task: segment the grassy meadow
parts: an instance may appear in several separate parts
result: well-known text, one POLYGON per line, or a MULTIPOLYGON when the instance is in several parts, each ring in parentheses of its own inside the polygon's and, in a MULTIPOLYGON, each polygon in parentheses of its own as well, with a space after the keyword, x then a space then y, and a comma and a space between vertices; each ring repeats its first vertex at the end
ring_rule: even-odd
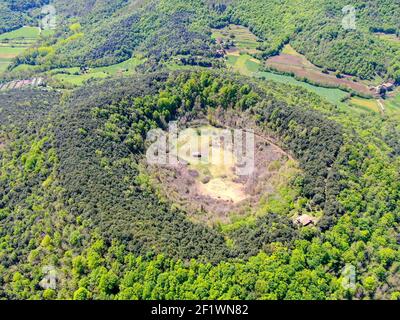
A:
POLYGON ((22 28, 9 32, 0 34, 0 74, 7 70, 8 66, 11 64, 13 59, 20 54, 29 47, 33 45, 39 38, 41 33, 39 28, 35 27, 22 27, 22 28))

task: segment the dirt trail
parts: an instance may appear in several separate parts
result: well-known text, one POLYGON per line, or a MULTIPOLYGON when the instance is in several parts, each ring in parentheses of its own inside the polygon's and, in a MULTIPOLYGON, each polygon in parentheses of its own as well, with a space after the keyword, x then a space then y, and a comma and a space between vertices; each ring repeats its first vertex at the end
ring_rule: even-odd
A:
POLYGON ((378 99, 377 102, 379 106, 380 107, 383 114, 385 113, 385 108, 382 102, 380 102, 382 101, 378 99))

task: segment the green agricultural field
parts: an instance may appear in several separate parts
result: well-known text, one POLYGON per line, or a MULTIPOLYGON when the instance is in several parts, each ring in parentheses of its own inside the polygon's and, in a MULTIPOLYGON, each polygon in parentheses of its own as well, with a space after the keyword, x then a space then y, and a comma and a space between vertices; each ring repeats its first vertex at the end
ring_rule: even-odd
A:
POLYGON ((58 74, 54 75, 54 78, 62 83, 65 83, 77 86, 83 85, 84 83, 90 79, 96 79, 105 78, 109 75, 103 72, 92 72, 94 73, 82 74, 58 74))
POLYGON ((17 47, 9 46, 0 46, 0 57, 4 57, 6 58, 17 55, 25 50, 25 48, 16 46, 17 47))
POLYGON ((277 74, 270 72, 264 72, 259 71, 260 64, 258 60, 249 55, 245 54, 239 55, 228 55, 227 59, 227 63, 232 69, 232 70, 248 76, 254 76, 258 78, 265 78, 266 80, 270 80, 282 83, 293 85, 300 86, 320 95, 328 101, 334 104, 339 105, 344 105, 342 101, 348 94, 348 93, 342 90, 335 88, 328 88, 316 86, 302 81, 297 80, 291 76, 277 74))
POLYGON ((302 87, 307 89, 321 96, 331 103, 338 105, 344 105, 342 101, 348 94, 348 93, 342 90, 334 88, 328 88, 320 87, 313 85, 297 80, 291 76, 281 75, 270 72, 258 72, 255 76, 259 78, 263 78, 267 80, 272 80, 278 82, 302 87))
POLYGON ((367 99, 356 97, 354 97, 349 100, 350 105, 361 109, 370 112, 378 113, 382 112, 381 108, 377 100, 371 99, 367 99))
POLYGON ((400 47, 400 38, 393 34, 388 34, 378 33, 377 36, 381 39, 387 41, 400 47))
POLYGON ((233 70, 245 75, 249 75, 248 76, 252 75, 259 70, 259 61, 251 56, 247 54, 243 54, 239 55, 228 55, 227 63, 233 70))
POLYGON ((0 35, 0 73, 4 72, 11 63, 14 58, 20 54, 40 38, 40 29, 36 27, 22 27, 22 28, 9 32, 0 35))
POLYGON ((394 97, 390 98, 385 101, 385 108, 390 111, 395 112, 400 112, 400 92, 397 92, 397 93, 394 97))
POLYGON ((37 66, 30 65, 26 64, 21 64, 17 66, 11 71, 12 73, 19 72, 29 71, 33 71, 38 68, 37 67, 37 66))
POLYGON ((33 39, 38 39, 41 33, 39 28, 35 27, 22 27, 22 28, 9 32, 2 34, 0 34, 0 41, 9 40, 33 39))
POLYGON ((120 73, 128 74, 132 74, 135 73, 135 68, 142 63, 143 63, 143 61, 141 57, 137 56, 117 64, 112 65, 103 67, 94 68, 95 72, 102 72, 113 75, 120 73))

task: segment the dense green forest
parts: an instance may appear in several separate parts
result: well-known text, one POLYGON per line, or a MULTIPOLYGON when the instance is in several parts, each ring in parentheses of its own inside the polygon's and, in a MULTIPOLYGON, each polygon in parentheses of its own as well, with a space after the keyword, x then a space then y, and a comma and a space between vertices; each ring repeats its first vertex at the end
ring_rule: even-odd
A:
POLYGON ((18 54, 0 78, 0 299, 122 299, 317 299, 400 299, 400 102, 396 86, 387 96, 365 101, 377 103, 378 112, 353 107, 348 102, 354 95, 345 91, 334 105, 324 97, 292 82, 278 83, 262 77, 248 77, 231 72, 226 63, 225 49, 211 32, 233 24, 247 27, 256 36, 258 48, 248 56, 261 65, 266 58, 279 54, 287 43, 319 68, 371 83, 400 82, 400 48, 398 44, 400 0, 353 1, 356 14, 356 30, 345 30, 342 25, 344 0, 105 0, 0 1, 0 34, 28 25, 39 26, 42 6, 51 3, 57 11, 57 29, 30 40, 29 48, 18 54), (204 120, 222 128, 221 119, 244 129, 251 129, 274 144, 296 167, 295 173, 284 172, 284 166, 275 169, 281 173, 272 193, 241 212, 231 212, 228 221, 198 219, 204 212, 191 212, 165 196, 145 160, 149 143, 146 139, 150 129, 167 130, 170 121, 195 122, 204 120), (7 80, 43 77, 43 85, 9 88, 1 87, 7 80), (52 76, 56 74, 84 78, 79 84, 66 84, 52 76), (316 222, 306 226, 295 223, 298 216, 314 217, 316 222), (56 283, 51 286, 42 283, 51 275, 56 283), (102 73, 102 79, 89 78, 90 72, 102 73), (134 67, 128 74, 129 61, 133 61, 134 67), (350 279, 348 270, 354 270, 354 278, 350 279), (391 42, 378 35, 390 36, 391 42))
POLYGON ((398 130, 391 121, 371 115, 369 124, 361 117, 356 117, 338 109, 306 91, 275 84, 215 75, 211 73, 164 73, 108 82, 83 88, 71 93, 58 94, 39 90, 17 91, 1 94, 1 134, 4 144, 1 154, 1 266, 2 298, 149 299, 200 298, 252 299, 398 298, 400 292, 398 274, 399 262, 398 243, 399 195, 400 186, 398 153, 384 140, 398 130), (151 128, 164 126, 167 120, 195 112, 196 116, 206 115, 209 107, 249 112, 261 126, 275 133, 284 147, 291 151, 300 161, 303 172, 292 182, 300 191, 293 199, 285 199, 288 203, 269 209, 253 222, 246 223, 222 235, 217 226, 210 228, 187 220, 184 213, 155 195, 146 175, 139 167, 145 133, 151 128), (287 216, 293 209, 305 212, 323 210, 325 215, 317 226, 298 229, 287 216), (58 271, 59 289, 41 290, 38 284, 44 275, 43 267, 53 265, 58 271), (356 288, 345 290, 341 285, 341 271, 347 262, 357 268, 356 288), (229 238, 235 245, 226 245, 229 238))

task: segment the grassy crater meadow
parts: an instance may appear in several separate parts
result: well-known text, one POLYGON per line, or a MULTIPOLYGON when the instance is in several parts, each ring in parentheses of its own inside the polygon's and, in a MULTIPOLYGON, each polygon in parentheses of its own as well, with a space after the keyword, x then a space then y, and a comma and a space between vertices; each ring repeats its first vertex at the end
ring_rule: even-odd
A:
POLYGON ((0 299, 149 300, 197 299, 202 300, 249 300, 400 299, 399 223, 400 219, 400 118, 398 22, 400 6, 397 0, 353 1, 357 16, 357 30, 342 30, 344 0, 258 0, 179 0, 51 1, 57 10, 57 27, 51 31, 40 30, 41 8, 49 1, 0 0, 0 299), (146 136, 152 129, 165 133, 173 120, 179 124, 178 148, 166 150, 177 159, 177 165, 149 164, 145 156, 152 147, 146 136), (233 149, 227 137, 233 130, 254 131, 254 172, 248 176, 237 174, 251 162, 233 149), (41 78, 41 85, 9 86, 5 83, 41 78), (355 270, 354 286, 343 286, 349 269, 355 270), (50 271, 56 274, 56 286, 49 286, 44 282, 50 271))

